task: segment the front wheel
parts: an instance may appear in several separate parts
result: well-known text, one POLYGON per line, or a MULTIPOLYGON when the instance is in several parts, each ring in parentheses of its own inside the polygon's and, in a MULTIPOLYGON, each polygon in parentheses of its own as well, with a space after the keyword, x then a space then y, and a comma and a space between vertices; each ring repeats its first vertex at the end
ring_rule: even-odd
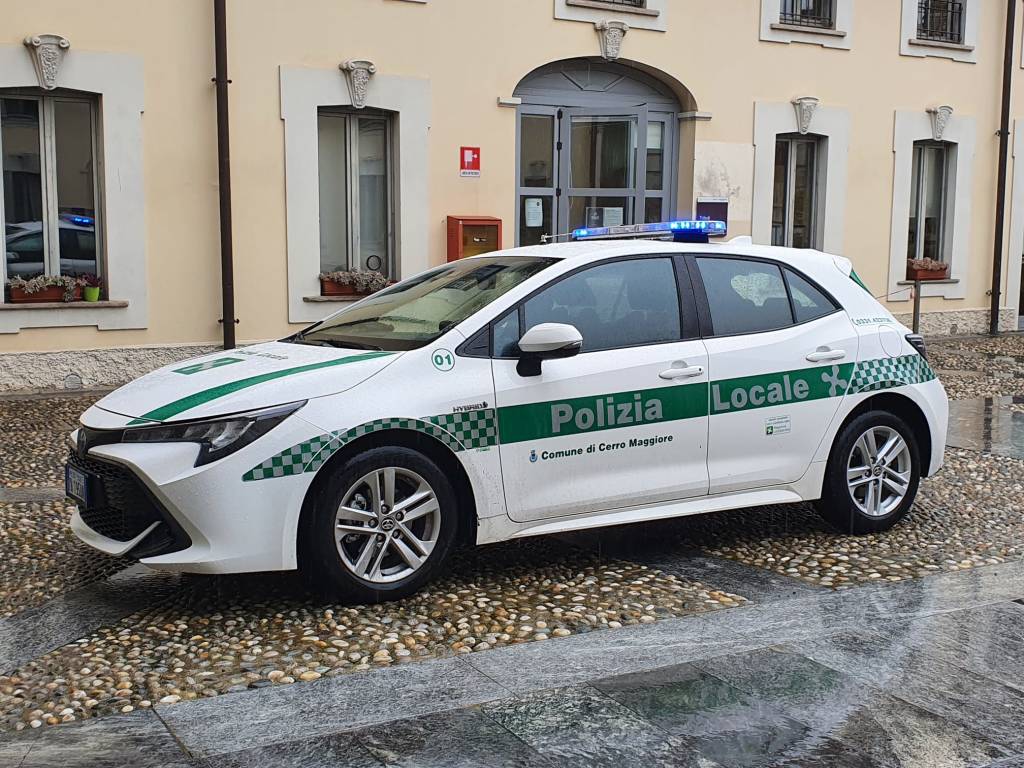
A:
POLYGON ((843 533, 866 534, 888 530, 907 514, 915 499, 920 479, 920 457, 916 439, 908 425, 896 415, 882 411, 870 411, 859 416, 844 427, 836 438, 826 471, 821 500, 817 504, 819 515, 843 533))
POLYGON ((432 460, 415 450, 396 448, 375 448, 353 459, 321 486, 314 501, 311 519, 303 532, 303 569, 315 587, 322 588, 351 602, 371 603, 397 599, 413 593, 435 577, 444 564, 456 538, 457 514, 455 493, 446 477, 432 460))

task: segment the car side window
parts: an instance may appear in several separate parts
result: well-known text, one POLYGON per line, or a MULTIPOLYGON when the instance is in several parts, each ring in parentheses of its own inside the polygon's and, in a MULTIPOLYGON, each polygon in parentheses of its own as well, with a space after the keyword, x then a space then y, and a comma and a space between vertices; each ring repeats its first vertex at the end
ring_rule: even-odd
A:
POLYGON ((518 308, 509 312, 493 324, 493 358, 511 358, 518 356, 518 342, 521 337, 518 308))
POLYGON ((818 288, 792 270, 786 269, 786 277, 792 298, 796 322, 801 323, 816 319, 832 313, 838 309, 832 299, 825 294, 818 288))
POLYGON ((697 263, 708 300, 714 335, 725 335, 751 333, 779 329, 793 324, 793 316, 781 269, 776 264, 740 259, 697 257, 697 263))
MULTIPOLYGON (((583 338, 583 352, 587 352, 673 341, 681 338, 680 308, 674 267, 671 258, 652 257, 614 261, 587 268, 557 282, 526 301, 524 305, 524 331, 540 323, 564 323, 576 326, 583 338)), ((500 349, 496 332, 495 349, 500 349)))

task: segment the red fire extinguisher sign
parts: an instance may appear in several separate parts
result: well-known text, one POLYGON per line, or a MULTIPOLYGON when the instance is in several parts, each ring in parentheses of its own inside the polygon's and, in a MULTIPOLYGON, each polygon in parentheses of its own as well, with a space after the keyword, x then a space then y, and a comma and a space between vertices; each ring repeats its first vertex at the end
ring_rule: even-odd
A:
POLYGON ((481 174, 480 147, 461 146, 460 149, 460 176, 465 177, 479 177, 481 174))

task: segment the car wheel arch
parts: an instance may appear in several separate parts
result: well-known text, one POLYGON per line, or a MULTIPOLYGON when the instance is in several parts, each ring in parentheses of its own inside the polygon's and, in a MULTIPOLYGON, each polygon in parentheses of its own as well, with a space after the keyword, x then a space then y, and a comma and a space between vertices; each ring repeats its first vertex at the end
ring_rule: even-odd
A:
POLYGON ((305 529, 312 517, 312 506, 321 487, 334 472, 358 455, 374 448, 391 447, 407 448, 423 454, 435 462, 448 478, 456 492, 459 510, 459 543, 471 544, 475 542, 477 519, 475 498, 468 474, 454 451, 440 439, 429 434, 411 429, 396 428, 376 431, 357 438, 347 443, 330 457, 317 471, 305 494, 300 512, 295 543, 297 562, 301 560, 301 544, 305 529))
POLYGON ((931 432, 928 421, 922 409, 911 397, 895 392, 890 391, 872 395, 859 402, 845 417, 833 436, 833 448, 838 437, 847 425, 862 414, 871 411, 883 411, 897 416, 907 423, 913 431, 917 441, 923 476, 930 465, 933 450, 931 432))

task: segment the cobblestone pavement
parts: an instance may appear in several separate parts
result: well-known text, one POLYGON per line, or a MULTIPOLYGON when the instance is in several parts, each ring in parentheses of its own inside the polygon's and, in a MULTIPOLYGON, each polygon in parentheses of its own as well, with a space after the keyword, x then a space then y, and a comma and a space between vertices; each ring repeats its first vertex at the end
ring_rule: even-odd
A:
MULTIPOLYGON (((311 597, 291 575, 183 579, 152 604, 117 621, 103 620, 50 645, 52 650, 0 673, 0 727, 10 731, 122 713, 140 716, 149 708, 261 689, 304 688, 319 678, 352 677, 433 659, 480 658, 526 644, 548 647, 544 640, 593 634, 614 636, 641 626, 748 605, 772 591, 792 597, 807 591, 855 593, 849 587, 911 580, 930 574, 992 568, 1021 558, 1024 547, 1024 518, 1019 507, 1024 476, 1024 463, 1017 457, 950 448, 942 473, 923 482, 915 511, 891 532, 865 537, 840 536, 826 527, 808 505, 760 508, 603 531, 562 540, 516 542, 461 554, 446 581, 405 601, 374 607, 343 607, 311 597), (697 573, 691 563, 735 563, 735 571, 697 573)), ((26 609, 46 611, 52 598, 106 577, 126 565, 81 546, 66 529, 70 508, 49 489, 61 483, 67 428, 95 396, 0 400, 0 428, 13 437, 0 448, 0 616, 12 622, 26 609)), ((930 345, 930 357, 955 397, 1024 394, 1024 338, 945 340, 930 345)))

